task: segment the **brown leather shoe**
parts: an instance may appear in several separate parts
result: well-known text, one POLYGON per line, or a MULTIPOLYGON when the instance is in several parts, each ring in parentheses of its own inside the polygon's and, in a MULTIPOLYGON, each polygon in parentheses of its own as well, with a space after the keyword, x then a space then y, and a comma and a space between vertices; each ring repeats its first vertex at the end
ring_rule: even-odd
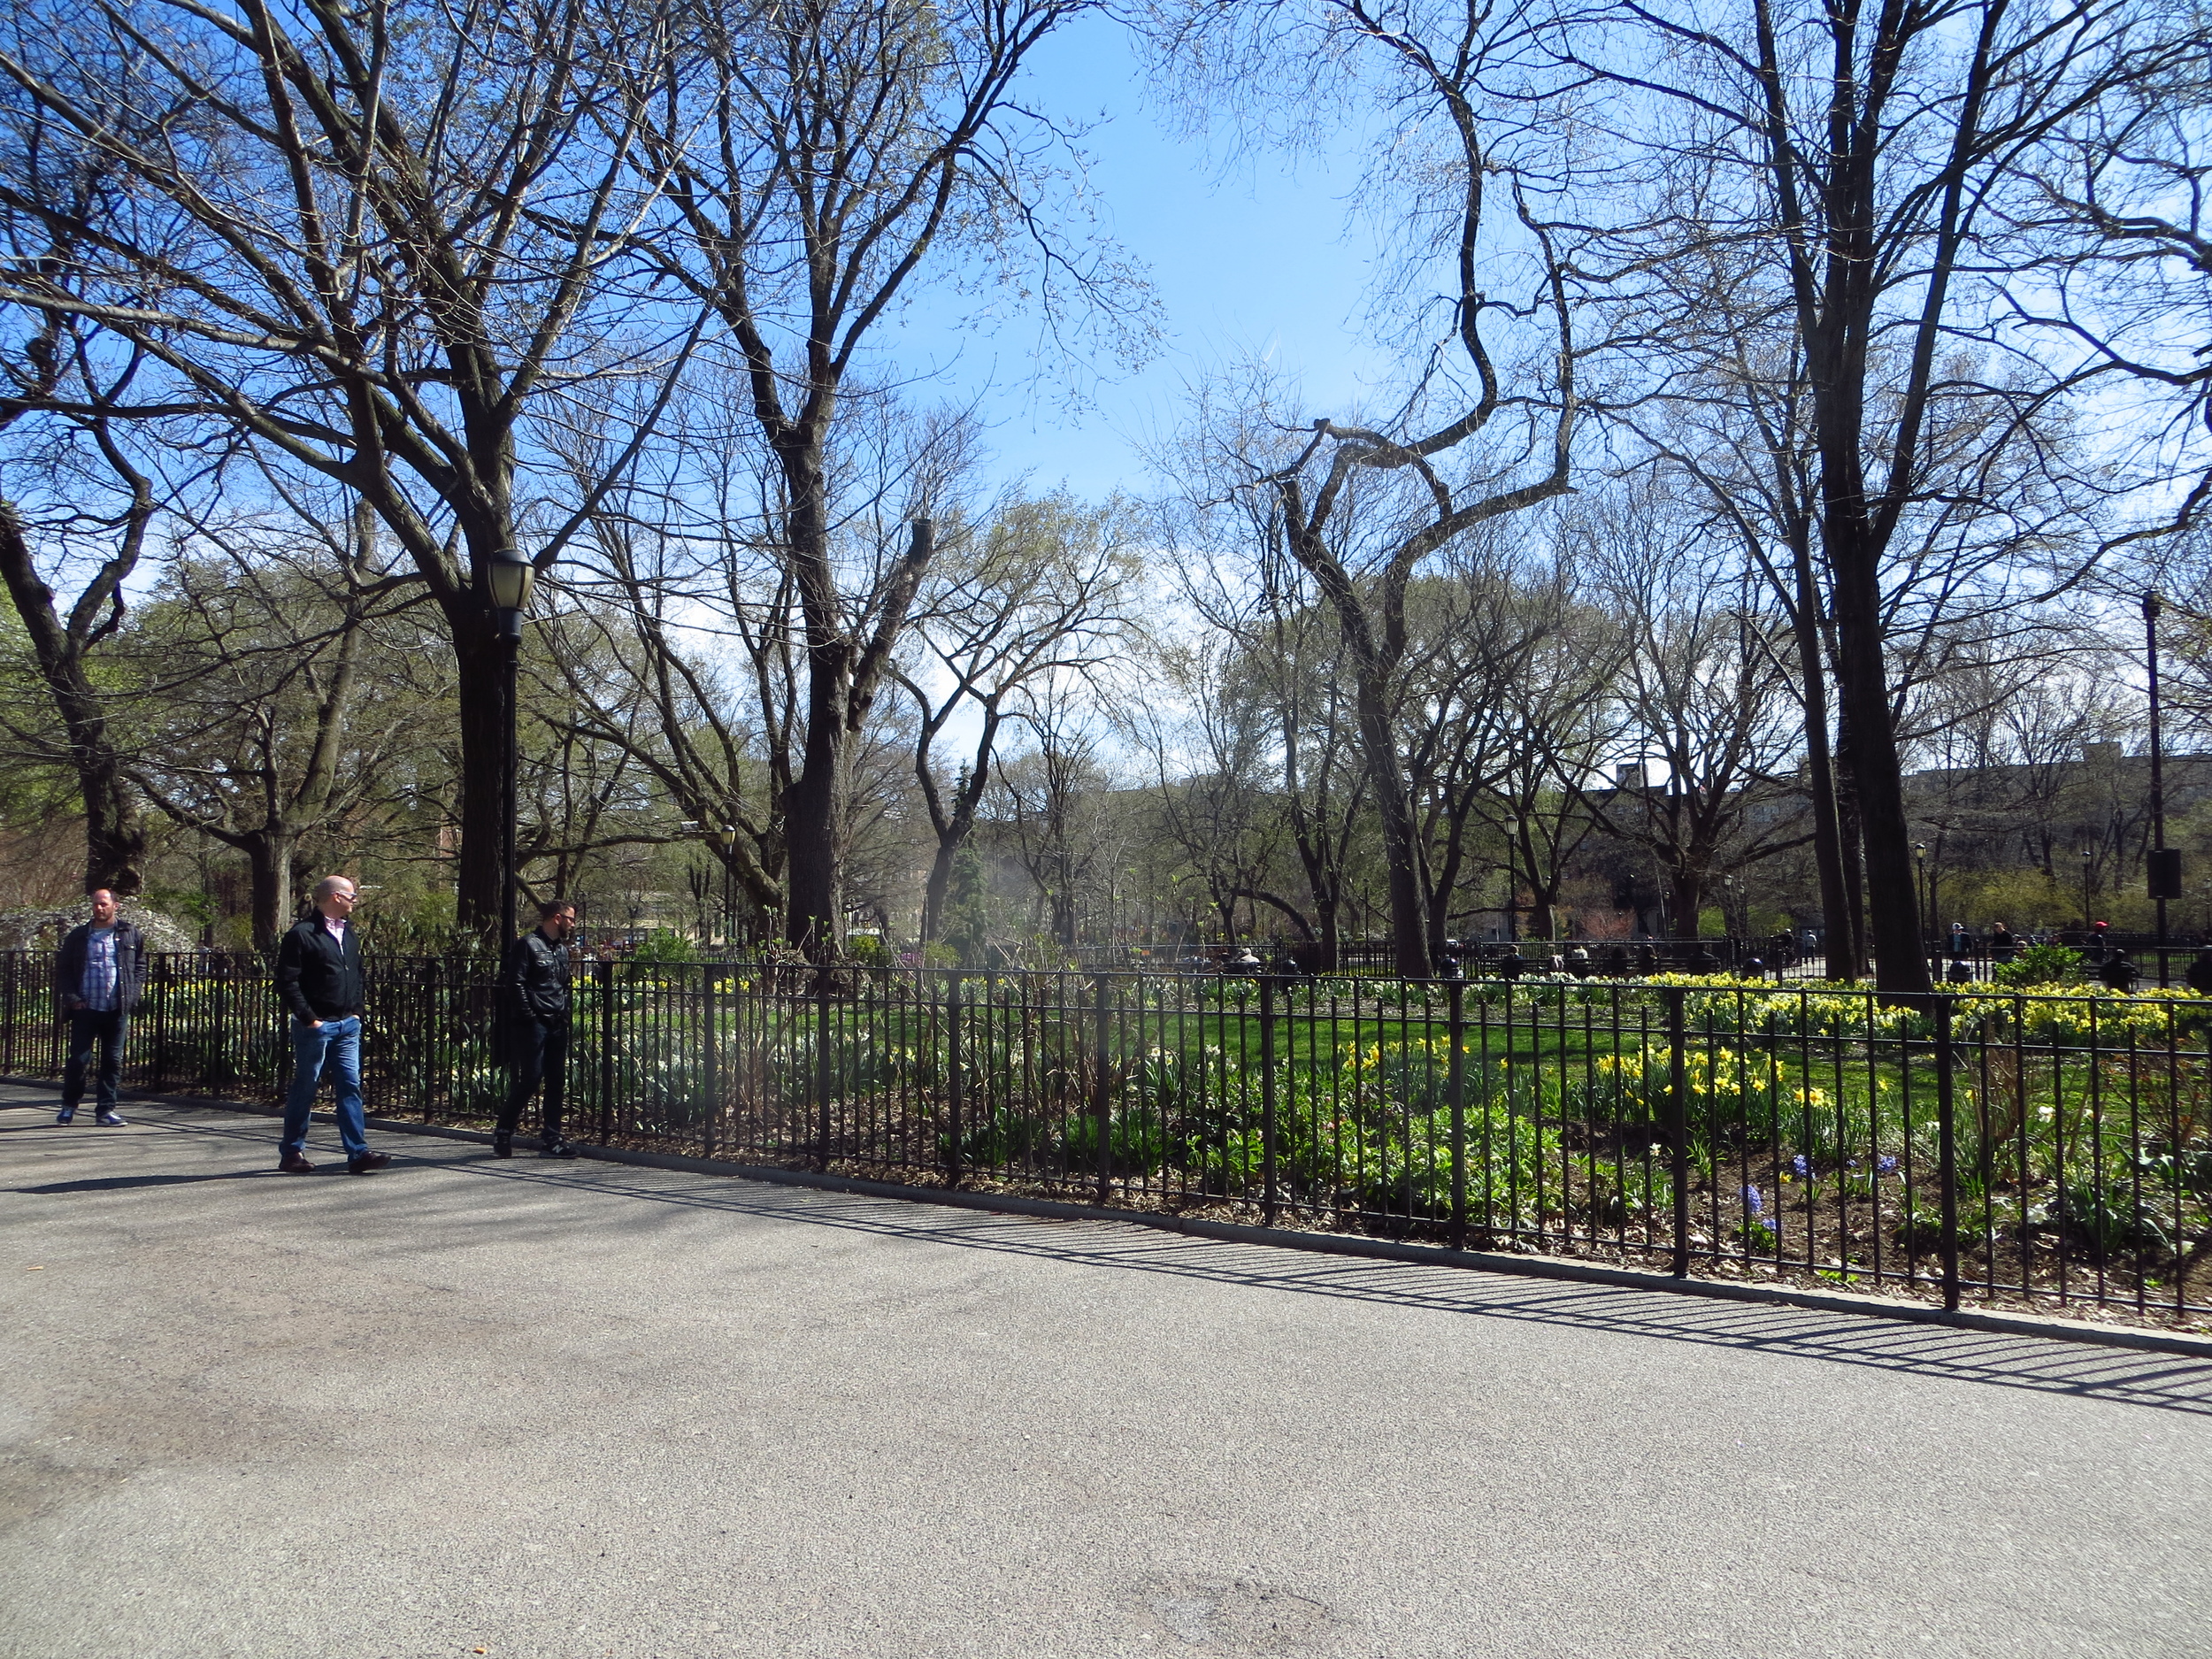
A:
POLYGON ((348 1170, 349 1174, 361 1175, 387 1167, 390 1162, 388 1155, 371 1152, 349 1160, 348 1170))
POLYGON ((294 1152, 283 1155, 280 1164, 280 1172, 293 1174, 313 1174, 317 1167, 299 1153, 294 1152))

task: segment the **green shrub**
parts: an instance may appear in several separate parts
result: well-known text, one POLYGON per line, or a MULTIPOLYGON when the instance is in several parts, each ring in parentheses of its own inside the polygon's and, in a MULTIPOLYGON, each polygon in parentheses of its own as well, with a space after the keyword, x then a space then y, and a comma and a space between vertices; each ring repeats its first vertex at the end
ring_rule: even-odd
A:
POLYGON ((2058 944, 2035 944, 2023 949, 2013 962, 2000 965, 1994 970, 1993 978, 1998 984, 2017 987, 2065 983, 2074 978, 2084 959, 2082 952, 2058 944))

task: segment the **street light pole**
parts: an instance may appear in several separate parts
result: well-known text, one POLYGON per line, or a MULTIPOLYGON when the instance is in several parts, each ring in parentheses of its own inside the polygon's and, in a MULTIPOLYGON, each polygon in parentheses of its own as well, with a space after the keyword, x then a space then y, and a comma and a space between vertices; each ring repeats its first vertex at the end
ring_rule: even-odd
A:
POLYGON ((1927 845, 1924 841, 1916 841, 1914 845, 1916 879, 1916 899, 1921 908, 1924 956, 1926 952, 1928 932, 1932 924, 1929 912, 1931 908, 1926 861, 1927 845))
POLYGON ((2149 894, 2155 902, 2159 983, 2162 989, 2169 984, 2168 954, 2168 900, 2184 897, 2180 853, 2166 848, 2157 622, 2162 607, 2155 593, 2146 593, 2141 606, 2146 626, 2148 699, 2151 807, 2154 846, 2147 861, 2149 894))
POLYGON ((486 565, 486 585, 502 648, 502 758, 501 947, 503 953, 517 932, 518 774, 518 659, 524 616, 528 607, 534 572, 532 565, 511 546, 495 549, 486 565))
POLYGON ((1519 822, 1517 817, 1509 817, 1503 821, 1506 841, 1506 868, 1508 881, 1505 909, 1506 914, 1507 941, 1510 944, 1517 941, 1517 879, 1515 850, 1519 822))
POLYGON ((718 839, 722 856, 724 933, 726 947, 734 945, 734 913, 732 879, 732 866, 738 832, 734 826, 725 825, 719 830, 718 839))
POLYGON ((2080 845, 2079 852, 2082 862, 2082 899, 2085 938, 2093 926, 2091 907, 2091 876, 2094 850, 2093 846, 2085 837, 2080 845))

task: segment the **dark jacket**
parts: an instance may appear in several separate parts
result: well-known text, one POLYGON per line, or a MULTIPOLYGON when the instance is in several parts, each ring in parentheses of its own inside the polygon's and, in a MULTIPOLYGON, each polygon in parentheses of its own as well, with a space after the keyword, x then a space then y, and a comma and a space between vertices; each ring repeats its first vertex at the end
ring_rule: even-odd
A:
POLYGON ((319 911, 292 926, 280 941, 276 978, 278 992, 294 1018, 303 1024, 359 1015, 365 1010, 365 991, 357 928, 349 924, 345 929, 343 945, 332 937, 319 911))
MULTIPOLYGON (((119 918, 114 925, 116 967, 116 1008, 127 1014, 135 1010, 146 977, 146 944, 143 933, 128 921, 119 918)), ((65 1011, 73 1010, 81 999, 91 927, 88 922, 74 928, 65 937, 57 956, 55 988, 58 1002, 65 1011)))
POLYGON ((549 941, 540 930, 532 929, 512 943, 503 965, 501 982, 503 1004, 509 1018, 552 1024, 565 1022, 571 1014, 570 964, 566 947, 549 941))

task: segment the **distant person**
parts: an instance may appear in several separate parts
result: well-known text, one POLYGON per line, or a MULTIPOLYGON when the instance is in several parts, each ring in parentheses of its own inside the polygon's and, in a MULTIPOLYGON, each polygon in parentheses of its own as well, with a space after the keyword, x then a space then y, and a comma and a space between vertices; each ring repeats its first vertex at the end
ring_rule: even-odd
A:
POLYGON ((1948 939, 1948 957, 1955 962, 1968 960, 1973 954, 1972 937, 1962 922, 1955 921, 1950 929, 1948 939))
POLYGON ((1993 964, 2001 965, 2013 962, 2016 957, 2018 942, 2005 922, 1998 921, 1992 927, 1988 940, 1990 956, 1993 964))
POLYGON ((99 1054, 96 1095, 96 1124, 104 1126, 125 1126, 118 1110, 120 1071, 129 1017, 137 1005, 146 974, 146 944, 142 930, 119 916, 116 897, 104 887, 90 894, 90 919, 65 935, 57 957, 55 987, 58 1008, 68 1017, 68 1039, 58 1125, 72 1124, 84 1093, 87 1071, 96 1046, 99 1054))
POLYGON ((349 919, 357 895, 352 880, 335 875, 325 877, 314 888, 315 912, 288 930, 279 946, 277 990, 292 1018, 295 1069, 286 1102, 279 1167, 283 1173, 312 1174, 316 1167, 304 1156, 305 1139, 315 1098, 326 1071, 333 1079, 334 1111, 350 1174, 364 1175, 388 1165, 388 1156, 368 1149, 359 1066, 365 989, 357 930, 349 919))
POLYGON ((575 927, 574 905, 557 899, 541 906, 541 923, 510 946, 501 973, 503 1035, 512 1082, 495 1124, 493 1151, 500 1158, 512 1156, 512 1140, 528 1097, 542 1085, 541 1154, 548 1157, 572 1158, 578 1152, 563 1136, 566 1062, 570 1045, 572 1002, 568 941, 575 927))
POLYGON ((2089 941, 2089 958, 2092 963, 2101 964, 2106 961, 2109 946, 2109 923, 2104 919, 2093 922, 2089 941))
POLYGON ((2189 988, 2200 994, 2212 995, 2212 943, 2199 947, 2185 975, 2185 982, 2189 988))
POLYGON ((2121 993, 2129 993, 2133 991, 2139 972, 2124 949, 2116 949, 2099 969, 2099 978, 2108 989, 2121 993))

